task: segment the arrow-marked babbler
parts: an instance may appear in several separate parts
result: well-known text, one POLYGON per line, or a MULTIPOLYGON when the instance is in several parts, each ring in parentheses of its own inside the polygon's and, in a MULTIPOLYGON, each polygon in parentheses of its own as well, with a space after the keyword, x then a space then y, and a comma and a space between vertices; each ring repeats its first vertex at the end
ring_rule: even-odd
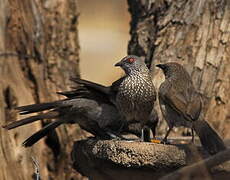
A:
POLYGON ((195 89, 192 80, 190 76, 183 66, 179 64, 174 62, 168 63, 155 65, 160 68, 161 68, 165 76, 165 80, 160 86, 158 96, 159 94, 159 100, 160 106, 163 116, 167 122, 169 128, 163 141, 167 141, 167 137, 174 126, 177 127, 182 126, 190 128, 196 132, 200 139, 203 148, 207 150, 210 154, 214 154, 225 149, 226 148, 222 140, 218 135, 211 127, 203 118, 201 114, 202 108, 202 101, 201 96, 195 89))
MULTIPOLYGON (((16 121, 2 127, 9 130, 40 120, 45 119, 55 119, 55 121, 51 122, 35 133, 23 142, 24 147, 30 147, 57 127, 62 124, 75 123, 79 124, 81 128, 85 130, 102 139, 110 139, 112 134, 114 138, 113 132, 115 135, 120 130, 122 134, 125 133, 129 133, 134 134, 140 137, 141 135, 141 127, 140 123, 137 123, 125 126, 121 129, 124 120, 119 113, 116 107, 109 100, 104 97, 98 92, 93 90, 89 91, 83 88, 79 88, 71 91, 63 92, 58 93, 65 96, 68 98, 61 100, 52 102, 23 106, 16 108, 20 114, 29 114, 37 112, 49 111, 42 114, 32 116, 16 121)), ((147 126, 155 133, 156 124, 157 122, 155 118, 152 113, 148 121, 147 126)))
POLYGON ((140 122, 143 129, 145 129, 145 126, 152 112, 154 115, 156 120, 158 120, 157 114, 154 108, 154 104, 156 100, 156 93, 155 88, 153 84, 150 72, 146 65, 144 61, 138 57, 133 55, 130 55, 125 57, 114 65, 120 67, 125 71, 125 76, 121 78, 116 81, 110 86, 106 87, 99 84, 84 80, 76 78, 72 80, 82 85, 87 88, 96 90, 102 93, 109 98, 112 103, 115 104, 119 111, 124 117, 126 121, 125 123, 136 122, 140 122))

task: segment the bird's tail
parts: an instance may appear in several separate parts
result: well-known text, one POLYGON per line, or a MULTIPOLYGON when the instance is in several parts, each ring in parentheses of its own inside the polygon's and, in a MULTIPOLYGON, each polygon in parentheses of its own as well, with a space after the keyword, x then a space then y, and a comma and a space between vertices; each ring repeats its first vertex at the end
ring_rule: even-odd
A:
POLYGON ((3 125, 2 127, 8 130, 13 129, 20 126, 31 123, 38 120, 46 119, 50 119, 55 118, 59 116, 59 113, 56 111, 52 111, 42 114, 33 116, 19 120, 11 123, 7 125, 3 125))
POLYGON ((97 91, 101 93, 108 94, 109 94, 109 88, 105 86, 89 81, 77 78, 71 78, 70 80, 80 85, 82 85, 87 88, 89 88, 97 91))
POLYGON ((64 101, 65 100, 59 100, 61 101, 57 101, 46 103, 34 104, 23 106, 17 107, 16 110, 18 110, 21 115, 26 114, 35 113, 33 112, 38 112, 51 109, 55 108, 59 102, 64 101))
POLYGON ((226 149, 226 145, 225 147, 223 140, 220 137, 215 131, 206 121, 202 120, 198 120, 193 124, 193 128, 198 136, 199 136, 201 143, 204 149, 208 151, 211 154, 215 154, 226 149))
POLYGON ((51 131, 54 130, 54 129, 64 123, 63 122, 62 120, 58 120, 53 122, 52 122, 48 124, 40 130, 35 133, 23 142, 23 146, 25 147, 29 147, 36 143, 38 141, 45 136, 51 131))

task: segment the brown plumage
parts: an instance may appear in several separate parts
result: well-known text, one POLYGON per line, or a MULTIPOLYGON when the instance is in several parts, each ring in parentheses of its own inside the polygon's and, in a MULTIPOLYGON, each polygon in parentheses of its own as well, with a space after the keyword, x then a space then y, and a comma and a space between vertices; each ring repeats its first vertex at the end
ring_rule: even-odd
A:
POLYGON ((170 131, 175 126, 177 127, 182 126, 190 128, 195 131, 197 135, 198 135, 203 146, 210 154, 214 154, 222 150, 226 149, 225 145, 221 139, 218 135, 201 116, 202 104, 202 100, 200 95, 195 89, 191 78, 188 73, 183 66, 177 63, 170 62, 172 63, 160 64, 156 66, 161 68, 165 75, 165 81, 161 85, 159 89, 159 100, 162 113, 168 124, 169 128, 164 139, 165 142, 170 131))

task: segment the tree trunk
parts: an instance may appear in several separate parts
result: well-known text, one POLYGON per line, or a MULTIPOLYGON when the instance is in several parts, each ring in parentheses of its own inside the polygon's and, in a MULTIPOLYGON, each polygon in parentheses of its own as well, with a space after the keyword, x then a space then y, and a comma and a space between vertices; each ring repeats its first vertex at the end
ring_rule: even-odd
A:
MULTIPOLYGON (((70 75, 79 75, 79 50, 77 26, 78 16, 78 9, 76 0, 57 1, 25 0, 0 0, 0 100, 0 113, 1 125, 15 120, 19 118, 14 111, 14 107, 34 103, 45 102, 57 99, 58 97, 55 92, 66 90, 69 84, 68 80, 70 75)), ((31 148, 26 149, 21 146, 22 142, 35 131, 41 128, 41 123, 35 123, 26 127, 22 127, 9 132, 0 128, 0 156, 1 162, 0 179, 5 180, 17 179, 20 180, 30 180, 35 170, 31 158, 32 155, 39 163, 40 167, 40 172, 42 179, 71 179, 79 179, 81 175, 77 175, 71 168, 69 156, 74 136, 80 138, 80 130, 77 130, 75 125, 72 127, 63 126, 48 136, 45 144, 42 140, 31 148)), ((48 123, 44 121, 42 125, 48 123)))
MULTIPOLYGON (((210 122, 221 135, 230 138, 229 130, 230 126, 229 120, 230 98, 229 88, 230 90, 230 63, 229 59, 230 53, 230 41, 229 37, 230 33, 229 29, 230 21, 230 0, 202 0, 198 1, 190 0, 157 0, 153 1, 145 0, 128 0, 128 2, 132 18, 131 23, 131 39, 129 43, 128 54, 136 54, 143 57, 151 68, 155 69, 154 64, 175 61, 183 64, 191 75, 196 89, 202 94, 204 107, 203 112, 206 120, 210 122)), ((164 78, 162 72, 159 70, 154 71, 154 82, 157 89, 164 78)))

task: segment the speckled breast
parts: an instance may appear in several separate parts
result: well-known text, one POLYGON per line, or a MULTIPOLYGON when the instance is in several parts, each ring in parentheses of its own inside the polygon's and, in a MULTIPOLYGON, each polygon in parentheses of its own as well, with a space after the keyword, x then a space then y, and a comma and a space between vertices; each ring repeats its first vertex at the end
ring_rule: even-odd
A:
POLYGON ((151 80, 152 79, 147 79, 148 77, 142 78, 144 77, 135 76, 133 77, 127 77, 121 84, 119 88, 119 91, 117 95, 117 104, 120 111, 121 111, 128 121, 132 120, 143 121, 141 120, 146 120, 147 122, 147 119, 153 108, 155 99, 156 99, 156 94, 155 89, 151 80))

